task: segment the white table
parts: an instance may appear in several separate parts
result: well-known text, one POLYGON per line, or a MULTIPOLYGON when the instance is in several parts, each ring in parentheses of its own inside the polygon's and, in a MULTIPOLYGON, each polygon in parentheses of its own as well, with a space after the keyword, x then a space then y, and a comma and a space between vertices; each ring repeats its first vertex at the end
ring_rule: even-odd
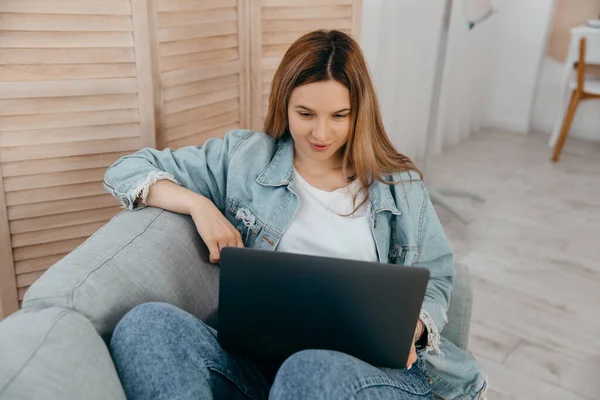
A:
POLYGON ((586 37, 595 36, 600 37, 600 28, 595 28, 588 26, 578 26, 570 30, 571 38, 568 52, 564 68, 564 73, 562 82, 561 103, 560 113, 554 127, 549 143, 550 147, 554 147, 558 138, 562 126, 569 100, 571 91, 570 86, 570 82, 576 74, 576 72, 573 67, 578 60, 579 54, 579 42, 582 37, 586 37))

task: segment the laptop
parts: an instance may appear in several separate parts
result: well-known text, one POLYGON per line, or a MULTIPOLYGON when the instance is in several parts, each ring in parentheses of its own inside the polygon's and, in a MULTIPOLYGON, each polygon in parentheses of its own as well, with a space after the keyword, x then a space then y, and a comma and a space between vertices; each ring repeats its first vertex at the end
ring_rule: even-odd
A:
POLYGON ((299 351, 307 349, 327 349, 346 353, 377 367, 405 368, 429 277, 429 270, 422 268, 284 253, 231 247, 222 249, 220 267, 218 340, 224 348, 263 359, 283 359, 299 351))

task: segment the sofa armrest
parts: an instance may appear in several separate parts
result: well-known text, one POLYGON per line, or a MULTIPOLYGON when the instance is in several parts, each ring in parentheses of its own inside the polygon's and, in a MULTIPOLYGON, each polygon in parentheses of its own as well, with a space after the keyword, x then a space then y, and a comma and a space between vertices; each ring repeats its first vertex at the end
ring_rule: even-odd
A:
POLYGON ((468 266, 458 263, 455 266, 455 277, 454 288, 451 296, 451 300, 448 312, 448 321, 441 334, 460 348, 467 349, 470 329, 472 304, 473 300, 472 290, 469 277, 468 266))
POLYGON ((56 307, 39 310, 22 310, 8 317, 0 323, 0 400, 21 400, 34 399, 57 400, 83 399, 96 400, 125 400, 126 397, 108 349, 88 319, 75 312, 56 307))
POLYGON ((127 311, 139 304, 152 301, 166 302, 179 307, 214 325, 216 320, 218 296, 219 268, 208 261, 208 253, 190 217, 155 208, 148 207, 135 212, 125 211, 115 217, 79 247, 53 266, 28 289, 23 302, 23 309, 39 309, 56 306, 76 311, 88 318, 105 341, 109 339, 116 324, 127 311))

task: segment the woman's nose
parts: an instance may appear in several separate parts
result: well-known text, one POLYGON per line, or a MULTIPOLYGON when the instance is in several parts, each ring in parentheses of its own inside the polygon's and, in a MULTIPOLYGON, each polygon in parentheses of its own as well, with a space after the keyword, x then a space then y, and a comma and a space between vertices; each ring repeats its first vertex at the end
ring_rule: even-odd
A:
POLYGON ((318 122, 316 126, 314 128, 312 134, 314 138, 321 142, 326 142, 326 139, 328 135, 327 133, 328 127, 327 128, 327 123, 323 121, 324 122, 318 122))

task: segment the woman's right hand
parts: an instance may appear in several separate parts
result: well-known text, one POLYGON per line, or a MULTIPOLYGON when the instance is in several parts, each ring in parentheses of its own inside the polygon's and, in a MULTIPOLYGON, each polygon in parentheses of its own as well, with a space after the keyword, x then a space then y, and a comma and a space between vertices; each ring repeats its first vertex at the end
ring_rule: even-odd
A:
POLYGON ((225 247, 244 247, 240 232, 232 225, 210 199, 200 196, 194 202, 190 208, 189 212, 194 221, 198 232, 208 248, 210 261, 213 263, 219 262, 221 255, 221 250, 225 247))
POLYGON ((151 186, 145 205, 164 209, 178 213, 191 215, 195 223, 198 232, 208 248, 211 262, 216 264, 220 259, 221 250, 225 247, 244 247, 241 235, 225 217, 210 199, 168 180, 160 180, 151 186))

